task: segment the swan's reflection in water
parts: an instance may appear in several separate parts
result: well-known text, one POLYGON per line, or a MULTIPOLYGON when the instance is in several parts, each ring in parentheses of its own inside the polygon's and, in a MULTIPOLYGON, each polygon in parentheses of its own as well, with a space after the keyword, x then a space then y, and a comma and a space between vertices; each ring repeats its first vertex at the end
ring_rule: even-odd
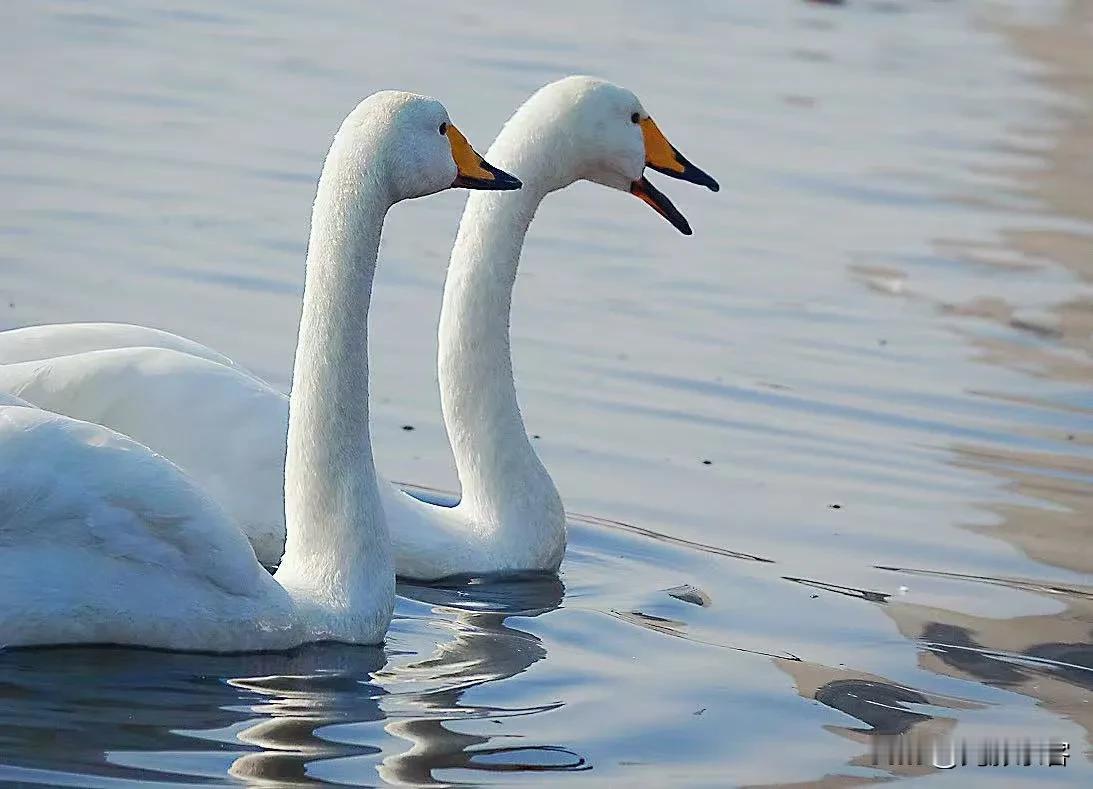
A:
MULTIPOLYGON (((236 656, 178 654, 123 648, 67 648, 0 652, 0 743, 5 779, 71 784, 76 773, 85 784, 89 775, 136 780, 184 776, 216 777, 251 757, 245 732, 254 728, 256 715, 286 715, 302 708, 314 710, 314 717, 375 720, 382 716, 369 678, 386 660, 381 649, 318 644, 289 653, 236 656), (279 679, 295 687, 268 698, 264 685, 275 686, 279 679), (233 680, 229 677, 263 678, 233 680)), ((292 745, 295 750, 316 746, 313 740, 303 739, 292 745)))
MULTIPOLYGON (((440 783, 434 771, 448 769, 495 772, 583 769, 586 760, 561 745, 513 745, 519 718, 556 708, 560 703, 506 707, 472 704, 466 696, 473 688, 520 674, 547 655, 539 638, 505 623, 509 616, 534 616, 558 607, 564 590, 558 579, 536 579, 515 584, 470 582, 438 587, 400 585, 400 594, 432 607, 427 623, 430 639, 447 630, 449 637, 429 652, 430 643, 397 631, 393 641, 410 642, 412 652, 331 644, 312 645, 289 653, 238 656, 186 655, 117 648, 70 648, 0 652, 0 778, 39 783, 94 783, 94 778, 140 780, 232 777, 250 784, 289 785, 328 780, 353 784, 375 784, 379 774, 390 783, 440 783), (478 720, 498 731, 469 735, 451 730, 449 722, 478 720), (390 733, 412 744, 408 750, 397 754, 390 733)), ((408 632, 420 621, 403 617, 408 632)))
POLYGON ((383 718, 377 699, 383 691, 371 682, 371 675, 386 662, 382 649, 316 644, 290 653, 238 656, 188 655, 119 648, 73 648, 0 652, 0 746, 6 777, 13 777, 12 768, 30 768, 17 776, 26 781, 71 782, 75 773, 83 784, 90 775, 141 781, 180 776, 215 777, 229 772, 240 777, 261 777, 283 782, 303 778, 307 760, 330 754, 378 752, 366 746, 341 747, 316 737, 315 728, 333 720, 365 722, 383 718), (253 754, 249 745, 271 750, 253 754), (49 765, 48 775, 38 769, 49 765))
MULTIPOLYGON (((342 743, 324 736, 319 730, 335 724, 362 724, 381 721, 384 715, 378 702, 384 691, 371 679, 387 660, 379 648, 363 649, 342 645, 325 645, 316 649, 317 660, 313 666, 295 664, 274 673, 227 680, 230 686, 258 695, 261 699, 247 708, 248 712, 264 716, 234 731, 236 741, 260 749, 237 757, 227 771, 233 777, 259 783, 273 782, 279 785, 309 783, 308 764, 326 759, 375 756, 381 750, 374 745, 342 743)), ((369 770, 360 779, 369 780, 369 770)))
POLYGON ((418 586, 400 583, 399 594, 433 606, 433 614, 449 614, 453 639, 440 643, 429 658, 402 665, 390 665, 377 675, 377 680, 394 687, 441 681, 444 687, 419 693, 389 695, 384 701, 387 732, 412 743, 411 750, 385 758, 379 772, 386 781, 401 784, 423 785, 438 783, 437 770, 470 770, 496 772, 531 771, 562 771, 587 769, 586 760, 572 750, 558 745, 491 745, 491 741, 511 742, 520 736, 513 733, 513 720, 559 708, 562 702, 527 706, 498 706, 467 704, 465 697, 470 690, 485 683, 516 676, 547 656, 545 646, 536 635, 508 626, 506 619, 512 616, 536 616, 559 607, 565 588, 556 576, 535 576, 519 579, 494 580, 487 583, 478 578, 446 585, 418 586), (449 725, 461 721, 487 719, 498 728, 498 734, 490 736, 458 732, 449 725))

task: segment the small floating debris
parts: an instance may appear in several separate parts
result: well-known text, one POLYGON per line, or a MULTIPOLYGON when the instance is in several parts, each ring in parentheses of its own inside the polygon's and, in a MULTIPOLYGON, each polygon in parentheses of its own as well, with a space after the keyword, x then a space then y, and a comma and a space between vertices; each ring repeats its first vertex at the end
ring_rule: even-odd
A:
POLYGON ((401 426, 402 431, 407 431, 407 432, 415 430, 414 426, 409 424, 405 424, 401 426))
POLYGON ((841 509, 842 505, 838 503, 833 503, 828 505, 829 510, 830 509, 841 509))
POLYGON ((681 601, 703 607, 707 607, 711 604, 712 600, 709 595, 702 590, 690 584, 685 584, 664 590, 668 595, 681 601))
POLYGON ((851 269, 856 278, 869 288, 883 294, 896 296, 905 294, 907 274, 901 270, 885 266, 863 265, 853 265, 851 269))
POLYGON ((695 716, 700 716, 708 709, 704 707, 697 710, 692 714, 695 716))
POLYGON ((1018 318, 1014 318, 1009 321, 1009 326, 1014 329, 1031 333, 1041 338, 1048 339, 1058 339, 1063 336, 1063 332, 1058 328, 1040 323, 1036 321, 1018 318))
POLYGON ((804 107, 811 107, 815 106, 816 102, 815 98, 811 96, 793 94, 791 95, 783 95, 782 98, 783 103, 791 106, 804 107))
POLYGON ((789 576, 782 576, 783 580, 797 583, 817 589, 821 591, 826 591, 876 603, 886 603, 890 595, 876 591, 851 587, 805 578, 789 576))
POLYGON ((539 439, 541 438, 540 434, 533 434, 532 437, 534 439, 539 439))
POLYGON ((712 465, 712 461, 708 459, 704 459, 700 462, 704 465, 712 465))

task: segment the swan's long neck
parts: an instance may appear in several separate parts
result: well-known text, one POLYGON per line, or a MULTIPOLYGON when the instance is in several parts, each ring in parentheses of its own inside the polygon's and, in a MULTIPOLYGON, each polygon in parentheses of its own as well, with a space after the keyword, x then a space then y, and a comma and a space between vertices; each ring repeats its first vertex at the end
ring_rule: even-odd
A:
POLYGON ((523 144, 526 137, 509 124, 487 154, 491 162, 522 179, 524 186, 520 191, 505 193, 477 192, 470 195, 459 228, 446 279, 439 329, 439 355, 438 374, 443 412, 462 489, 462 507, 467 507, 480 523, 491 525, 516 524, 527 532, 565 529, 561 503, 553 482, 529 443, 517 400, 513 376, 509 334, 512 294, 524 238, 540 202, 554 186, 545 171, 545 161, 523 144))
MULTIPOLYGON (((369 432, 367 319, 383 219, 391 203, 378 175, 359 174, 359 154, 339 156, 336 143, 325 165, 316 196, 307 259, 305 288, 291 394, 285 481, 287 539, 284 557, 276 577, 289 591, 321 604, 332 604, 343 609, 363 604, 361 597, 384 599, 381 591, 393 586, 393 569, 387 530, 380 505, 369 432)), ((334 623, 330 637, 345 636, 334 623)))

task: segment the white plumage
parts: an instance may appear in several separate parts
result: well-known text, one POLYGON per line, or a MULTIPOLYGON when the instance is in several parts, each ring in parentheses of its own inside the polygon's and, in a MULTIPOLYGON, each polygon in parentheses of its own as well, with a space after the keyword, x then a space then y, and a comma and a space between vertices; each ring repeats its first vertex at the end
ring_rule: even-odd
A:
POLYGON ((273 453, 278 478, 285 442, 284 409, 222 357, 195 355, 189 342, 144 329, 38 330, 22 334, 24 356, 29 347, 58 349, 62 339, 84 349, 83 353, 10 366, 5 372, 22 377, 12 388, 44 402, 78 390, 66 407, 146 435, 150 443, 169 443, 185 459, 200 455, 206 468, 202 480, 136 441, 109 428, 28 406, 8 396, 0 406, 0 646, 104 642, 188 650, 228 651, 288 648, 306 641, 381 642, 394 605, 394 570, 372 460, 368 429, 367 313, 382 223, 393 202, 447 189, 457 176, 453 142, 438 130, 450 123, 445 109, 433 99, 388 90, 364 100, 343 122, 324 165, 313 214, 288 443, 285 486, 267 486, 262 494, 281 501, 287 514, 287 547, 275 577, 261 567, 241 527, 202 486, 236 463, 249 438, 236 421, 263 408, 282 450, 273 453), (201 444, 208 437, 185 432, 189 413, 213 414, 230 437, 215 447, 201 444), (137 335, 160 339, 172 348, 87 351, 107 336, 131 338, 137 335), (120 382, 140 380, 148 389, 128 388, 120 382))

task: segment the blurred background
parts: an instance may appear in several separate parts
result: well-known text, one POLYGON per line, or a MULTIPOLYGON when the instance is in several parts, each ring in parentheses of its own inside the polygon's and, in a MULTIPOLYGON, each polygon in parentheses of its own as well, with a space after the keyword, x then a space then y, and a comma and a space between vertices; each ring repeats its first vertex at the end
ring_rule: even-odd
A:
MULTIPOLYGON (((389 87, 436 95, 479 151, 535 88, 570 73, 598 74, 633 90, 675 145, 723 185, 719 194, 651 175, 690 220, 696 235, 684 238, 634 198, 583 183, 549 198, 536 217, 524 253, 512 312, 517 387, 529 432, 575 518, 561 582, 436 589, 405 586, 387 649, 314 648, 294 657, 233 659, 103 650, 0 655, 0 781, 114 786, 119 781, 630 783, 645 785, 803 784, 855 785, 925 772, 869 764, 869 736, 890 733, 1069 740, 1070 766, 1005 772, 1007 782, 1090 784, 1093 674, 1093 4, 1082 0, 914 0, 506 3, 66 2, 6 3, 0 19, 0 329, 46 322, 108 320, 154 325, 206 343, 288 390, 299 312, 310 205, 324 153, 343 116, 365 95, 389 87)), ((386 225, 372 313, 374 436, 378 464, 389 478, 451 492, 458 487, 440 416, 435 372, 436 328, 445 268, 465 195, 454 191, 396 207, 386 225)), ((999 775, 972 768, 930 775, 966 787, 999 775)))

